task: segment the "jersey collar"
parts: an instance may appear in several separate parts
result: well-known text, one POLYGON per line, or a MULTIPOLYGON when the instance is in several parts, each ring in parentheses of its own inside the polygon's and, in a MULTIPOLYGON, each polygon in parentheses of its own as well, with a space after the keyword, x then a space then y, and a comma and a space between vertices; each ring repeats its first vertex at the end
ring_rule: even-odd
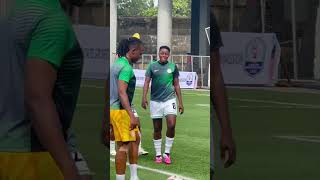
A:
POLYGON ((161 65, 165 65, 169 63, 169 61, 164 62, 166 63, 161 63, 159 59, 157 62, 161 65))

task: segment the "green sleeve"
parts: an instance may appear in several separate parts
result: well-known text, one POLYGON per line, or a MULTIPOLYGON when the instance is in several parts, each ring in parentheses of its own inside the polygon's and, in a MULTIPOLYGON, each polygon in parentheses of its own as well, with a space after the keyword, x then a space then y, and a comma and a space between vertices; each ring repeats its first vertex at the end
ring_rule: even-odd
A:
POLYGON ((121 70, 119 74, 119 78, 118 79, 127 82, 125 83, 129 83, 130 80, 133 76, 133 71, 130 65, 126 65, 128 66, 124 66, 121 70))
POLYGON ((148 66, 146 71, 145 76, 148 77, 152 78, 152 71, 151 67, 152 61, 148 66))
POLYGON ((31 38, 30 45, 28 51, 27 58, 39 58, 48 62, 57 68, 59 68, 62 63, 63 58, 68 50, 71 48, 74 42, 74 38, 71 27, 70 23, 65 15, 60 13, 51 13, 40 20, 32 33, 31 38))

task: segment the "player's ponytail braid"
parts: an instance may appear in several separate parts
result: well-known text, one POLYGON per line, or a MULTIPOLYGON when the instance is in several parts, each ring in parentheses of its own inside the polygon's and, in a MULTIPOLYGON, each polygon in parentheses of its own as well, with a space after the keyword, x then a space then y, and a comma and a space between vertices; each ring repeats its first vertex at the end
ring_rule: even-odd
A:
POLYGON ((119 44, 118 43, 117 51, 117 55, 120 57, 125 57, 128 52, 132 46, 139 45, 143 44, 141 40, 137 38, 133 37, 129 37, 131 38, 121 40, 119 44))
POLYGON ((121 40, 117 48, 117 55, 120 57, 126 56, 126 54, 129 50, 128 43, 128 39, 125 39, 121 40))

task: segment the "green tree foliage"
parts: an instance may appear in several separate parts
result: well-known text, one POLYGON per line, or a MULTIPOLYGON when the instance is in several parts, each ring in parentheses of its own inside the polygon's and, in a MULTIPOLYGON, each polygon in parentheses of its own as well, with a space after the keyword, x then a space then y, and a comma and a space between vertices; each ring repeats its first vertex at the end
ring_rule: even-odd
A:
POLYGON ((174 17, 190 17, 191 15, 191 0, 173 0, 173 11, 172 13, 174 17))
MULTIPOLYGON (((154 0, 117 0, 118 6, 118 15, 121 16, 143 16, 150 17, 157 16, 157 7, 154 6, 154 0)), ((172 13, 174 17, 190 17, 191 13, 191 0, 173 0, 173 9, 172 13)))

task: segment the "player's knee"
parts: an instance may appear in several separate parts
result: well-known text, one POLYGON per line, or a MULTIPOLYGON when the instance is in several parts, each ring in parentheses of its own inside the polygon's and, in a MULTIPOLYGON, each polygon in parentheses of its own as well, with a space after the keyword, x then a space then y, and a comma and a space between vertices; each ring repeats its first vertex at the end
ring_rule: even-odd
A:
POLYGON ((119 147, 119 151, 122 152, 128 153, 129 148, 128 145, 129 144, 124 144, 119 147))
POLYGON ((139 144, 141 137, 140 139, 141 135, 140 133, 136 133, 136 142, 138 142, 139 144))
POLYGON ((175 130, 175 124, 168 124, 168 130, 173 131, 175 130))
POLYGON ((160 139, 161 137, 161 131, 157 132, 154 132, 154 138, 156 139, 160 139))
POLYGON ((154 133, 160 133, 161 135, 162 128, 160 127, 155 127, 154 129, 154 133))

